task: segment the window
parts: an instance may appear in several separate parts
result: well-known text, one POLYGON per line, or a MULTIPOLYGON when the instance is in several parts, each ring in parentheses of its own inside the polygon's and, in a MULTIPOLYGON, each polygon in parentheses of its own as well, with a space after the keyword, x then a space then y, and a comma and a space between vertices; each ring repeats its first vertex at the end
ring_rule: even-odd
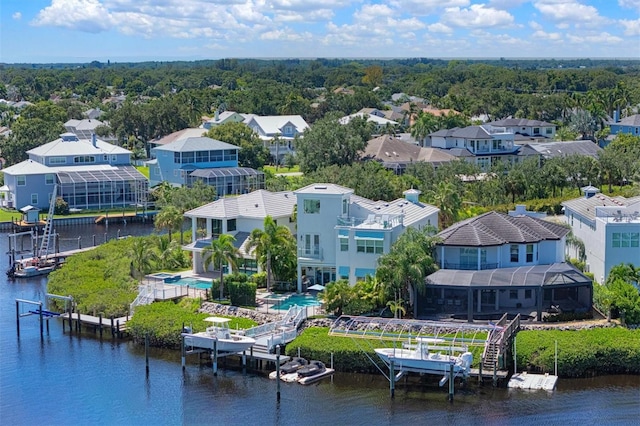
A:
POLYGON ((533 262, 534 247, 533 244, 527 244, 526 249, 526 262, 529 263, 533 262))
POLYGON ((24 175, 20 175, 16 177, 16 182, 17 186, 22 186, 26 185, 26 176, 24 175))
POLYGON ((116 161, 117 163, 117 155, 112 155, 111 158, 111 162, 115 163, 116 161))
POLYGON ((236 150, 224 150, 224 161, 232 161, 237 159, 237 157, 236 150))
POLYGON ((518 299, 518 290, 510 290, 509 297, 509 298, 513 300, 514 299, 518 299))
POLYGON ((49 160, 48 159, 50 165, 59 164, 66 164, 66 157, 50 157, 49 160))
POLYGON ((383 245, 384 241, 376 239, 375 240, 371 239, 357 239, 357 253, 378 254, 383 254, 383 245))
POLYGON ((532 297, 532 290, 530 289, 526 289, 525 292, 525 299, 531 299, 532 297))
POLYGON ((304 254, 307 255, 316 255, 316 256, 320 254, 320 249, 319 234, 304 234, 304 254))
POLYGON ((517 245, 511 245, 510 248, 510 260, 512 263, 516 263, 519 262, 519 246, 517 245))
POLYGON ((182 155, 182 159, 181 161, 183 164, 188 163, 193 163, 195 160, 195 153, 193 152, 183 152, 182 155))
POLYGON ((540 128, 534 128, 533 130, 533 134, 535 135, 540 134, 540 128))
POLYGON ((227 232, 235 231, 236 229, 236 219, 231 219, 227 220, 227 232))
POLYGON ((320 200, 315 200, 305 199, 304 202, 304 213, 309 214, 315 214, 320 213, 320 200))
POLYGON ((200 163, 209 161, 209 151, 197 151, 196 154, 196 162, 200 163))
POLYGON ((74 163, 78 164, 93 163, 95 162, 95 157, 93 156, 78 156, 74 157, 74 163))
POLYGON ((108 161, 108 155, 104 154, 106 155, 103 155, 103 161, 106 162, 108 161))
POLYGON ((33 205, 37 205, 38 203, 38 194, 36 193, 32 194, 31 195, 31 204, 33 205))
POLYGON ((547 135, 551 135, 553 132, 553 128, 549 127, 547 127, 545 131, 547 135))
POLYGON ((349 237, 347 236, 339 236, 340 247, 340 251, 343 252, 345 252, 349 250, 349 237))
POLYGON ((612 233, 612 248, 618 248, 639 247, 640 243, 640 233, 612 233))
POLYGON ((174 152, 174 163, 176 164, 180 164, 181 160, 180 152, 174 152))
POLYGON ((477 269, 478 256, 477 248, 460 248, 460 269, 477 269))
POLYGON ((52 174, 46 174, 45 177, 45 181, 46 185, 53 185, 54 183, 54 175, 52 174))
POLYGON ((343 199, 342 202, 342 214, 344 215, 348 215, 348 211, 349 201, 348 199, 343 199))

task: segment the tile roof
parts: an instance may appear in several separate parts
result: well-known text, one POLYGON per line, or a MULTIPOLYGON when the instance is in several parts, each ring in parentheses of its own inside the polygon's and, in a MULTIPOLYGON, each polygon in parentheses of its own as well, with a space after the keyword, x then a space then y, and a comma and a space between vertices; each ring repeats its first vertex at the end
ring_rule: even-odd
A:
POLYGON ((364 158, 374 159, 388 164, 395 163, 405 163, 421 161, 435 163, 439 164, 452 161, 457 158, 444 150, 436 148, 423 148, 389 135, 383 135, 368 141, 365 149, 361 156, 364 158))
POLYGON ((596 144, 589 140, 580 140, 578 141, 565 141, 530 143, 528 145, 537 151, 546 158, 550 158, 566 156, 575 154, 589 156, 597 158, 598 154, 602 149, 596 144))
POLYGON ((543 121, 535 120, 520 118, 509 118, 495 121, 486 124, 497 126, 510 127, 547 127, 551 126, 556 127, 555 124, 543 121))
POLYGON ((214 218, 219 219, 246 218, 263 219, 267 216, 271 216, 275 219, 290 216, 293 211, 293 207, 296 203, 296 198, 293 193, 289 191, 279 192, 272 192, 265 190, 259 190, 250 193, 232 197, 226 197, 188 211, 185 213, 185 217, 214 218))
POLYGON ((559 240, 569 232, 568 228, 557 224, 526 216, 511 216, 493 211, 457 223, 437 234, 442 240, 441 245, 474 247, 493 246, 514 243, 532 243, 547 240, 559 240))

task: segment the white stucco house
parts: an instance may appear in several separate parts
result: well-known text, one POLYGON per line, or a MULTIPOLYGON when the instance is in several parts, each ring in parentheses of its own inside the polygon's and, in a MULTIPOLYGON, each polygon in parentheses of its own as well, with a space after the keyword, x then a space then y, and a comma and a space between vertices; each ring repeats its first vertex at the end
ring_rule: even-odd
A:
POLYGON ((406 197, 392 201, 374 201, 355 195, 352 189, 333 184, 323 183, 316 183, 295 191, 297 203, 298 291, 304 291, 308 285, 329 283, 338 279, 347 279, 353 285, 357 281, 375 273, 379 256, 389 252, 391 246, 408 227, 419 228, 429 226, 437 227, 439 209, 432 205, 420 203, 418 199, 420 192, 416 190, 405 191, 406 197))
POLYGON ((263 229, 264 220, 267 216, 271 216, 277 224, 287 226, 294 235, 295 223, 292 219, 296 198, 293 192, 288 191, 280 192, 272 192, 264 190, 259 190, 233 197, 225 197, 186 212, 184 216, 191 219, 192 237, 192 242, 182 248, 193 253, 193 272, 198 273, 203 272, 203 250, 211 245, 211 241, 221 234, 231 234, 236 238, 235 245, 240 250, 240 256, 238 268, 241 272, 257 272, 258 268, 254 256, 246 247, 250 233, 255 229, 263 229))
POLYGON ((583 241, 585 248, 586 260, 588 271, 593 273, 596 280, 601 283, 605 282, 612 267, 622 263, 630 263, 637 267, 640 267, 640 196, 631 198, 617 197, 611 197, 599 193, 598 187, 588 186, 582 189, 586 196, 561 203, 565 210, 565 217, 575 236, 583 241))

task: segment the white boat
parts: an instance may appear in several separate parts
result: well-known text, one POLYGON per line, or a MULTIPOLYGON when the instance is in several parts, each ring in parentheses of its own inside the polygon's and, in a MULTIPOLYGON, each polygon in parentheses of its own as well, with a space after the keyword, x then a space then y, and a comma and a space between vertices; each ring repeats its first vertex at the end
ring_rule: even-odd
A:
POLYGON ((215 349, 219 352, 230 352, 235 353, 242 352, 248 349, 256 343, 255 339, 245 336, 240 331, 234 331, 229 328, 230 319, 219 317, 209 317, 203 320, 212 323, 204 332, 192 333, 183 333, 185 340, 185 344, 195 348, 210 349, 215 349))
POLYGON ((434 338, 416 338, 415 347, 403 348, 379 348, 375 349, 376 354, 388 365, 393 359, 395 367, 401 370, 432 374, 445 374, 449 373, 450 366, 453 365, 455 375, 463 375, 465 378, 469 374, 473 357, 472 353, 466 351, 466 348, 456 347, 450 347, 445 345, 437 346, 446 340, 434 338))
POLYGON ((7 276, 14 278, 25 278, 46 275, 56 269, 57 265, 51 261, 44 262, 39 264, 37 261, 27 260, 14 262, 14 266, 7 271, 7 276))
MULTIPOLYGON (((311 384, 325 377, 332 375, 335 371, 334 369, 328 368, 320 361, 312 361, 308 362, 304 360, 305 364, 298 363, 296 367, 289 363, 285 364, 280 372, 280 380, 291 383, 293 382, 297 382, 301 384, 311 384), (287 364, 291 365, 291 368, 286 368, 287 364)), ((277 379, 277 371, 272 371, 269 376, 270 379, 277 379)), ((293 362, 296 362, 294 358, 293 362)))

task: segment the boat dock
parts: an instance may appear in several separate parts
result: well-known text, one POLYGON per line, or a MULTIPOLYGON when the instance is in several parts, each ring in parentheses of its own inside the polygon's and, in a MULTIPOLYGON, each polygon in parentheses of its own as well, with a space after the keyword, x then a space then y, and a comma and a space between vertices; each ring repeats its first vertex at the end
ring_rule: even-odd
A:
POLYGON ((535 390, 545 390, 550 391, 554 390, 559 376, 547 374, 532 374, 525 372, 522 373, 517 373, 512 376, 508 383, 508 388, 528 389, 535 390))

